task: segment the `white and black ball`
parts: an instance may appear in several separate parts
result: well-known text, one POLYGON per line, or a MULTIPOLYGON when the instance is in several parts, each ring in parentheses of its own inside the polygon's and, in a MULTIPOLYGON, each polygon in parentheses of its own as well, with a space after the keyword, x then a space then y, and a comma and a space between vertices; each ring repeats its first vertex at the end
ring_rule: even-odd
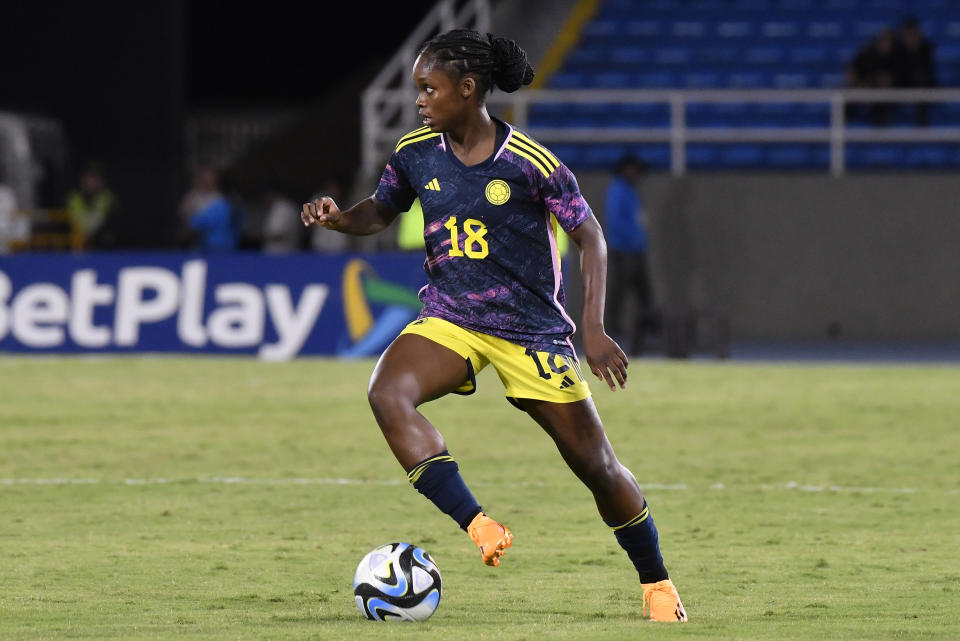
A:
POLYGON ((411 544, 398 542, 382 545, 369 552, 361 561, 357 568, 354 579, 354 592, 357 605, 366 618, 379 621, 426 621, 438 607, 442 592, 442 583, 439 569, 429 554, 422 549, 411 544))

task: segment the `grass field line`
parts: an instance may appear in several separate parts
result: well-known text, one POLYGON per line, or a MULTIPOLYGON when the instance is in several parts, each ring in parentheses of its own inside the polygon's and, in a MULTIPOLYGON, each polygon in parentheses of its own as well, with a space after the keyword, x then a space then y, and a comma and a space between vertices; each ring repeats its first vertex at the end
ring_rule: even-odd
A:
MULTIPOLYGON (((138 486, 180 484, 254 485, 390 486, 407 485, 407 481, 402 479, 298 478, 267 478, 224 476, 212 476, 196 478, 103 479, 99 478, 0 478, 0 486, 115 485, 138 486)), ((765 484, 738 484, 730 485, 720 482, 704 485, 693 485, 685 483, 640 483, 641 487, 647 490, 685 491, 786 491, 835 493, 894 494, 929 493, 953 495, 960 494, 960 489, 932 488, 849 486, 804 484, 793 481, 783 483, 765 484)), ((479 487, 546 487, 551 484, 543 482, 486 482, 478 481, 470 484, 479 487)))

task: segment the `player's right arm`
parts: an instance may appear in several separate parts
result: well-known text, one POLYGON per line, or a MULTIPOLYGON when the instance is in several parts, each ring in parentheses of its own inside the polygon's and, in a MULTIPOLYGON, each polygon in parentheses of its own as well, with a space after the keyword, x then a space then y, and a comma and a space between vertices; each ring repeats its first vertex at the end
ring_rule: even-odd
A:
POLYGON ((424 127, 402 137, 383 172, 377 190, 374 195, 362 201, 345 211, 341 211, 332 198, 322 197, 311 203, 304 204, 301 214, 301 219, 305 226, 315 223, 325 228, 353 235, 368 235, 376 233, 390 225, 400 212, 409 210, 417 196, 407 175, 406 166, 410 161, 409 155, 414 143, 422 142, 440 135, 431 133, 424 127), (401 149, 407 148, 402 156, 401 149))
POLYGON ((390 225, 397 216, 399 212, 372 196, 358 203, 346 211, 341 211, 333 199, 325 196, 311 202, 305 203, 302 208, 301 219, 304 225, 316 224, 325 228, 352 235, 368 235, 376 233, 390 225))

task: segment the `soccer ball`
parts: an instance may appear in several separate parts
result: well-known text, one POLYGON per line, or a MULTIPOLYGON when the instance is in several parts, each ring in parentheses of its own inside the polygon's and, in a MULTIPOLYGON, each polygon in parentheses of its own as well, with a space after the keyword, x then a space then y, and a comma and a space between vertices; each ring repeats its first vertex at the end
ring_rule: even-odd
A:
POLYGON ((442 591, 440 570, 429 554, 422 549, 407 543, 389 543, 375 548, 363 558, 357 568, 354 579, 354 593, 358 608, 369 620, 386 621, 425 621, 436 611, 442 591))

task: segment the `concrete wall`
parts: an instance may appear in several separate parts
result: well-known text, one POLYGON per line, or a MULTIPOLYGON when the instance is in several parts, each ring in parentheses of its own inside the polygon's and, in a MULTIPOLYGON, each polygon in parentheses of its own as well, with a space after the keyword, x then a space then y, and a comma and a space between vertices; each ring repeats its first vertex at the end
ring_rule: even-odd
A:
MULTIPOLYGON (((663 175, 650 175, 643 183, 652 245, 651 268, 659 302, 666 311, 705 310, 727 314, 734 338, 814 339, 835 336, 859 339, 955 339, 960 337, 960 175, 870 173, 835 179, 826 175, 728 174, 700 175, 676 179, 663 175)), ((582 191, 603 221, 603 193, 610 176, 603 173, 577 172, 582 191)), ((573 303, 579 301, 577 277, 568 285, 573 303)))

